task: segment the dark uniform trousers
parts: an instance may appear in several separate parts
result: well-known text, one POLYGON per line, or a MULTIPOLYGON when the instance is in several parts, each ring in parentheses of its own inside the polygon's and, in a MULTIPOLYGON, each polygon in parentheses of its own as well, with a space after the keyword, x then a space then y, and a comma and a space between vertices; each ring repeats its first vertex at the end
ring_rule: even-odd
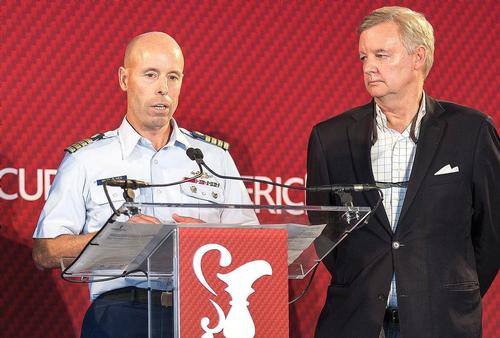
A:
MULTIPOLYGON (((81 338, 143 338, 148 337, 148 319, 147 290, 134 287, 128 287, 114 290, 104 293, 94 300, 87 311, 83 321, 81 333, 81 338)), ((152 290, 152 331, 153 337, 169 338, 173 337, 173 315, 171 294, 167 294, 159 290, 152 290)))

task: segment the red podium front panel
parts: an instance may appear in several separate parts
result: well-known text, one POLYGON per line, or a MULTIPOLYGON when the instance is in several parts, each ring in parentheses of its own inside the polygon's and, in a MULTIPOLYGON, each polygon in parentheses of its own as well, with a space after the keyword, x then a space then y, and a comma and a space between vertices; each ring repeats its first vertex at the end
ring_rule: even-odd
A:
POLYGON ((288 304, 287 233, 286 229, 193 228, 179 228, 179 259, 180 337, 200 337, 204 338, 215 337, 237 338, 266 337, 289 337, 288 326, 288 304))

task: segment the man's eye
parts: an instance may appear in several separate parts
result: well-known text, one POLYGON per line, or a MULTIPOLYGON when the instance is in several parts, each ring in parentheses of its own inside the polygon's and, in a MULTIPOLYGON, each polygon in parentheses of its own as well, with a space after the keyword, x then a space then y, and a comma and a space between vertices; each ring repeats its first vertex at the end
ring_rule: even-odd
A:
POLYGON ((156 74, 154 73, 147 73, 146 72, 145 77, 150 78, 155 78, 156 76, 156 74))
POLYGON ((366 56, 360 56, 360 60, 363 61, 367 60, 366 59, 366 56))
POLYGON ((388 56, 385 54, 376 54, 376 57, 379 58, 384 58, 388 56))
POLYGON ((168 79, 174 81, 178 81, 180 79, 179 76, 175 75, 170 75, 169 74, 168 79))

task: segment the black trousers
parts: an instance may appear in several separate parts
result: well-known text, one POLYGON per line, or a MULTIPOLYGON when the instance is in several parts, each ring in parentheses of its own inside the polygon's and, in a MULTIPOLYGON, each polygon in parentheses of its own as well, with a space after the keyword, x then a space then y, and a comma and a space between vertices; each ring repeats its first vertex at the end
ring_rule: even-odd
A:
MULTIPOLYGON (((147 290, 133 287, 122 288, 124 289, 113 290, 103 294, 93 301, 86 313, 83 321, 81 333, 81 338, 147 338, 148 332, 147 290)), ((173 314, 171 305, 168 307, 161 305, 161 291, 154 290, 152 300, 153 305, 152 310, 152 329, 153 337, 169 338, 173 337, 173 314)))
POLYGON ((380 333, 379 338, 401 338, 400 330, 399 317, 399 313, 397 309, 386 309, 383 325, 382 329, 380 333))

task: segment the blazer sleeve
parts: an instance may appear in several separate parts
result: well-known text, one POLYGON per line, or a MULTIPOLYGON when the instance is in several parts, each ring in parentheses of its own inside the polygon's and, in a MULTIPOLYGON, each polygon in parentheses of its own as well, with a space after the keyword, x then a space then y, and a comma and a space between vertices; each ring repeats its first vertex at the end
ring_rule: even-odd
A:
POLYGON ((489 287, 495 278, 499 268, 500 262, 500 143, 499 136, 490 118, 486 118, 483 122, 479 131, 475 148, 473 173, 472 171, 473 189, 472 242, 474 246, 476 265, 479 280, 481 295, 484 296, 489 287))

